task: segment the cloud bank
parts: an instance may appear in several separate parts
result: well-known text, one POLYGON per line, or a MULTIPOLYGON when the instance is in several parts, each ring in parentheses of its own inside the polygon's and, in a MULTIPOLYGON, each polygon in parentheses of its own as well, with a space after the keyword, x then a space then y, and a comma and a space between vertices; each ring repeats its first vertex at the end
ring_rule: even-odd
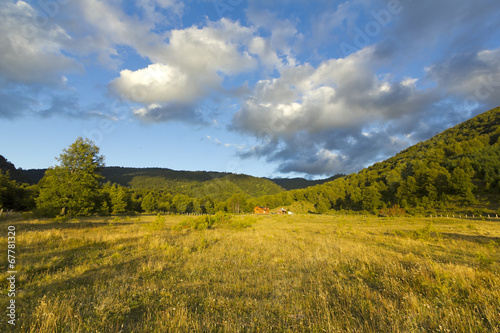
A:
POLYGON ((0 116, 3 120, 24 117, 68 117, 78 119, 109 116, 114 104, 126 105, 136 121, 143 123, 182 122, 207 126, 215 121, 226 125, 234 136, 253 139, 254 145, 232 145, 240 158, 262 159, 277 166, 278 173, 324 176, 355 171, 398 152, 480 112, 500 104, 500 21, 492 14, 500 12, 500 2, 492 0, 396 1, 360 0, 314 3, 281 1, 270 4, 252 0, 242 7, 240 18, 210 18, 204 15, 192 22, 195 3, 174 0, 144 1, 113 1, 85 0, 56 3, 44 7, 45 2, 0 0, 0 116), (101 89, 100 100, 86 100, 87 91, 101 89), (80 79, 87 80, 87 86, 81 90, 80 79), (219 109, 215 116, 210 107, 219 109), (226 108, 221 101, 229 101, 226 108), (102 81, 91 82, 94 77, 102 81))

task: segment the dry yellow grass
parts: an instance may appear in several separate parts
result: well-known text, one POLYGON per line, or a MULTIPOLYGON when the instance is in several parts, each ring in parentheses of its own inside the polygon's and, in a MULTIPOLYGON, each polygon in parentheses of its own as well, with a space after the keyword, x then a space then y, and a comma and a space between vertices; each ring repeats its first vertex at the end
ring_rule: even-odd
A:
MULTIPOLYGON (((345 216, 295 215, 286 216, 234 217, 253 222, 253 227, 236 229, 220 226, 205 230, 171 230, 173 226, 186 217, 165 216, 165 223, 154 223, 156 217, 146 216, 115 219, 93 218, 76 221, 18 220, 0 222, 5 232, 7 225, 16 224, 18 231, 17 243, 20 254, 18 258, 17 332, 267 332, 271 331, 288 332, 500 332, 500 222, 472 221, 455 219, 350 217, 345 216)), ((5 309, 8 299, 4 292, 0 300, 0 306, 5 309)), ((7 319, 2 318, 0 331, 8 331, 7 319)), ((0 249, 7 249, 6 236, 0 240, 0 249)), ((6 268, 6 251, 2 250, 2 265, 6 268)), ((2 281, 7 277, 3 270, 2 281)))

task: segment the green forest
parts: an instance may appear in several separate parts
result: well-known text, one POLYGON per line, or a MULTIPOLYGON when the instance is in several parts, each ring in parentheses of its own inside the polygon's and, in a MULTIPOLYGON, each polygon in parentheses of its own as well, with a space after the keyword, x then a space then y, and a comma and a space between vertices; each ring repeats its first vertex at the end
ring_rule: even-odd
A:
POLYGON ((91 140, 79 138, 59 156, 57 165, 46 170, 20 170, 0 155, 0 210, 30 211, 41 216, 55 216, 62 215, 75 216, 141 213, 212 214, 222 210, 231 213, 251 213, 256 205, 265 206, 272 208, 285 207, 297 213, 332 213, 338 211, 367 214, 394 215, 406 214, 415 215, 434 213, 460 212, 474 214, 499 213, 500 187, 500 108, 495 108, 443 132, 426 141, 417 144, 382 162, 377 163, 354 174, 346 175, 337 175, 325 180, 313 181, 302 179, 268 179, 236 174, 216 172, 191 172, 157 168, 141 169, 104 166, 104 157, 99 154, 99 149, 91 140))

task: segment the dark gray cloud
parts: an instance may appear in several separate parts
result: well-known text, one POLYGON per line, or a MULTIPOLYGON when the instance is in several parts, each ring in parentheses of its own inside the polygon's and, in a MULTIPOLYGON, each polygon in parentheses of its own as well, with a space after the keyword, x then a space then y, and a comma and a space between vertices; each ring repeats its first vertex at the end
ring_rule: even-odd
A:
POLYGON ((323 62, 316 68, 306 65, 290 68, 282 72, 280 78, 260 81, 255 90, 254 95, 247 99, 240 110, 234 115, 232 129, 253 135, 263 140, 261 144, 241 154, 242 157, 261 157, 270 162, 279 163, 279 172, 295 172, 326 176, 356 171, 367 165, 397 153, 416 140, 411 137, 416 135, 434 103, 440 101, 441 95, 437 89, 420 90, 416 87, 417 79, 407 78, 398 81, 377 77, 372 66, 373 48, 367 48, 344 59, 334 59, 323 62), (405 127, 405 132, 399 129, 405 127))
POLYGON ((31 109, 35 104, 36 106, 36 101, 29 97, 29 95, 22 92, 18 90, 0 90, 0 118, 9 119, 14 119, 25 115, 27 110, 31 109))
POLYGON ((492 40, 500 36, 500 21, 493 14, 500 12, 500 2, 493 0, 468 1, 464 0, 444 0, 440 1, 426 0, 417 1, 407 0, 401 0, 401 13, 394 16, 393 27, 384 29, 382 39, 377 43, 375 55, 392 62, 396 61, 406 63, 418 60, 429 61, 437 61, 451 57, 456 53, 476 52, 481 50, 492 40))
MULTIPOLYGON (((261 138, 261 143, 241 154, 242 157, 258 157, 278 164, 278 171, 285 173, 297 172, 310 175, 329 176, 338 173, 355 172, 366 166, 389 157, 413 144, 426 139, 477 114, 500 104, 500 48, 491 41, 500 36, 499 21, 492 13, 500 12, 500 1, 407 1, 401 0, 401 13, 392 16, 391 21, 375 36, 348 57, 323 61, 316 66, 300 65, 280 71, 279 78, 260 81, 255 88, 253 95, 245 101, 233 118, 232 129, 261 138)), ((318 21, 316 29, 324 34, 329 29, 335 31, 346 29, 354 38, 356 25, 365 26, 359 20, 362 16, 354 14, 351 9, 364 7, 367 12, 387 9, 387 1, 354 1, 351 8, 339 6, 323 16, 337 19, 328 26, 318 21)))
POLYGON ((42 118, 61 117, 72 119, 86 119, 97 118, 116 119, 116 115, 110 109, 110 105, 106 105, 102 103, 91 105, 82 105, 79 98, 76 94, 63 94, 55 92, 49 92, 46 88, 34 86, 4 84, 2 89, 0 89, 0 99, 2 102, 0 105, 0 118, 7 119, 13 119, 25 117, 38 117, 42 118))
POLYGON ((466 120, 475 114, 460 112, 457 108, 456 102, 451 102, 438 105, 430 104, 417 112, 407 114, 395 119, 372 122, 359 123, 359 126, 341 128, 335 127, 316 132, 302 131, 284 136, 277 136, 271 140, 264 136, 264 141, 239 155, 244 158, 254 157, 262 158, 268 162, 278 163, 277 171, 284 173, 302 173, 312 176, 321 176, 326 177, 338 173, 347 173, 356 172, 367 166, 390 157, 405 149, 409 146, 431 137, 446 129, 466 120))
POLYGON ((449 94, 464 99, 468 103, 482 104, 486 107, 494 107, 500 105, 500 48, 492 50, 484 50, 477 52, 469 52, 462 54, 458 54, 446 60, 436 64, 430 67, 427 72, 428 79, 435 81, 444 90, 449 94))
POLYGON ((134 110, 134 116, 142 121, 149 123, 154 123, 174 121, 179 121, 194 124, 206 124, 207 122, 204 116, 199 110, 197 104, 183 103, 166 103, 162 104, 154 104, 134 110))

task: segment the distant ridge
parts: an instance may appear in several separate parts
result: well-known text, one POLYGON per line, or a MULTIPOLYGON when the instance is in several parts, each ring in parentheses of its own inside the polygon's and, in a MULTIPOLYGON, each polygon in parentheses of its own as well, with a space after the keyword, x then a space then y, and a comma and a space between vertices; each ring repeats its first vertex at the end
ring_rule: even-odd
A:
MULTIPOLYGON (((326 179, 318 180, 309 180, 302 178, 262 178, 244 175, 221 172, 197 171, 179 171, 166 168, 150 167, 152 168, 135 168, 127 167, 111 166, 103 168, 102 173, 106 181, 137 189, 160 188, 171 185, 172 182, 178 183, 187 182, 206 182, 223 179, 227 180, 230 179, 241 182, 245 179, 261 180, 261 186, 266 183, 273 189, 264 194, 266 195, 277 193, 286 190, 299 189, 325 183, 344 176, 340 174, 326 179), (269 185, 268 180, 279 187, 269 185)), ((46 169, 30 169, 28 170, 23 170, 27 182, 31 184, 37 184, 43 177, 46 169)), ((244 192, 255 192, 249 190, 244 192)), ((253 183, 258 187, 257 183, 253 183)))
POLYGON ((287 190, 301 189, 306 188, 312 186, 323 184, 345 176, 344 174, 338 174, 331 177, 325 179, 315 180, 310 180, 302 178, 296 177, 298 178, 267 178, 287 190))
POLYGON ((18 169, 16 169, 15 165, 7 160, 6 158, 1 155, 0 156, 0 170, 4 172, 9 174, 11 179, 21 183, 28 183, 31 181, 30 180, 24 172, 24 170, 18 169))

